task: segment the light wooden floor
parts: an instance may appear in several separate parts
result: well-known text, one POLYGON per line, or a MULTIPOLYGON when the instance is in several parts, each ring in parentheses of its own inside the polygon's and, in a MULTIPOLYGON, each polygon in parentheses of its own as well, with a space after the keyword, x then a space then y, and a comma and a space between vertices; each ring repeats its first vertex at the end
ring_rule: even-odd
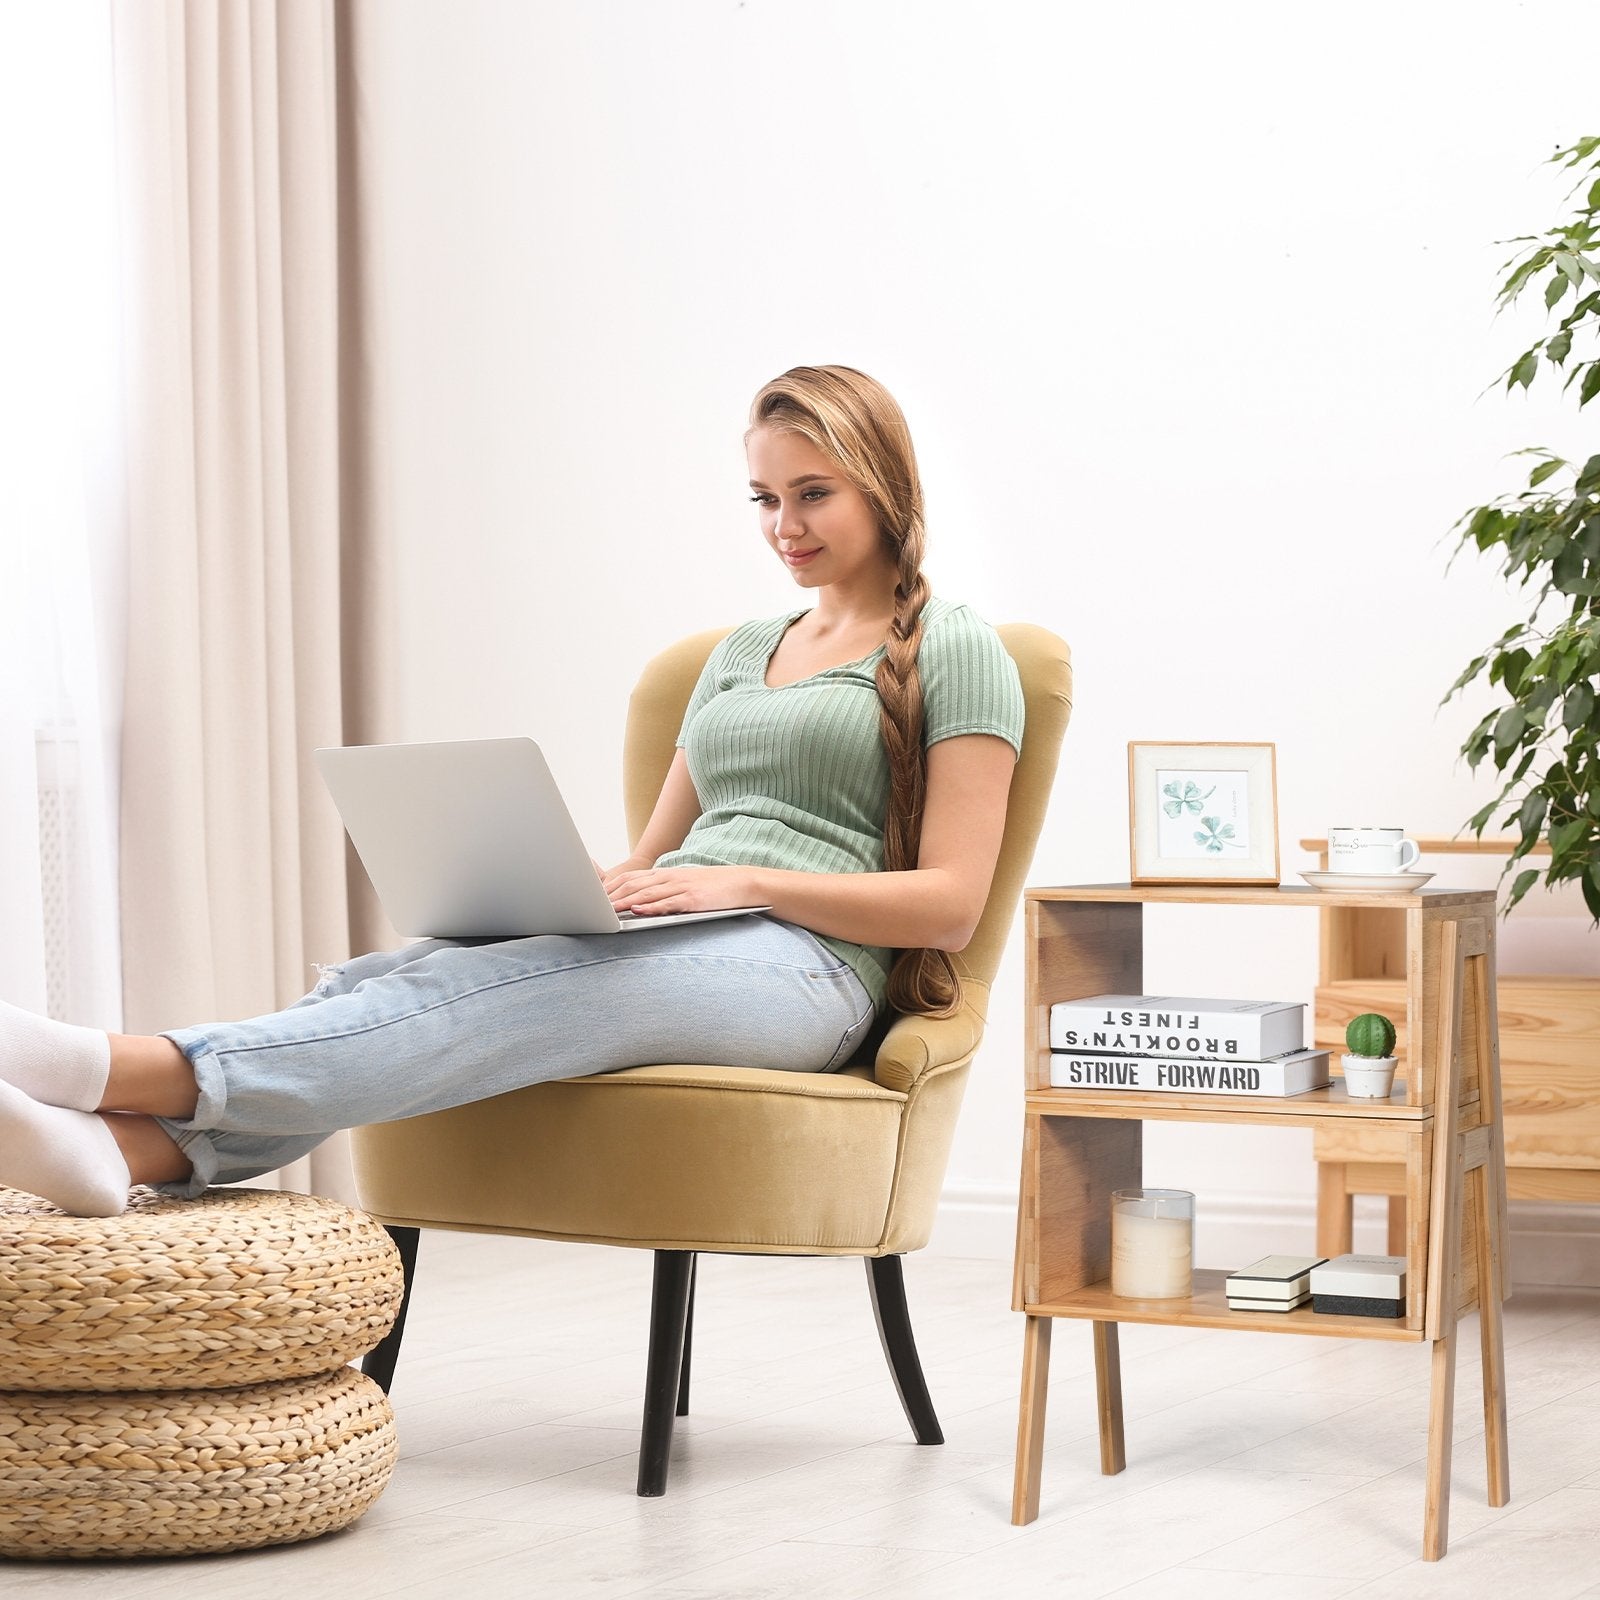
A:
MULTIPOLYGON (((1459 1367, 1451 1553, 1437 1566, 1419 1562, 1429 1361, 1423 1348, 1265 1335, 1123 1328, 1129 1470, 1114 1479, 1098 1475, 1089 1327, 1057 1325, 1041 1516, 1025 1530, 1008 1523, 1022 1323, 1009 1309, 1009 1264, 912 1256, 906 1274, 916 1328, 947 1444, 912 1444, 878 1346, 859 1261, 701 1258, 692 1416, 680 1419, 667 1497, 643 1502, 633 1494, 651 1267, 646 1253, 457 1235, 424 1234, 418 1293, 394 1391, 403 1458, 384 1497, 354 1529, 303 1546, 182 1562, 0 1565, 4 1596, 95 1595, 120 1600, 182 1592, 215 1600, 560 1597, 903 1597, 961 1600, 1012 1591, 1142 1600, 1447 1596, 1451 1600, 1600 1598, 1600 1290, 1523 1289, 1506 1308, 1513 1501, 1500 1512, 1486 1509, 1476 1359, 1459 1367)), ((1467 1321, 1463 1353, 1476 1353, 1476 1320, 1467 1321)))

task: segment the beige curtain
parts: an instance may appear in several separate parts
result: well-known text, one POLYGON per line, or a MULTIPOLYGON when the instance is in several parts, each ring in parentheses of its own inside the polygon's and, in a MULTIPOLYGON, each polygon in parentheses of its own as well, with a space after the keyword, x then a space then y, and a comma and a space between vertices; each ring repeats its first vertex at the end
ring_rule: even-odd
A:
MULTIPOLYGON (((119 0, 113 11, 125 308, 130 606, 121 810, 125 1028, 137 1032, 257 1015, 286 1005, 313 986, 313 964, 400 942, 377 908, 311 760, 315 746, 394 738, 385 696, 391 586, 382 543, 382 429, 370 339, 357 97, 362 8, 313 0, 119 0)), ((284 1176, 286 1185, 354 1199, 342 1134, 284 1176)))

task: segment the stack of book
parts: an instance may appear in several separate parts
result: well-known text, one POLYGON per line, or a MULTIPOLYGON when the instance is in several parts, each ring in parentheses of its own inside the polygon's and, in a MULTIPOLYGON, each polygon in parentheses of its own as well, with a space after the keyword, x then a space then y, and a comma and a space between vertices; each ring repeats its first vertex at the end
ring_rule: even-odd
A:
POLYGON ((1227 1304, 1233 1310, 1286 1313, 1304 1305, 1313 1298, 1310 1285, 1312 1271, 1322 1266, 1325 1259, 1288 1255, 1273 1255, 1228 1275, 1225 1281, 1227 1304))
POLYGON ((1292 1096, 1329 1084, 1329 1051, 1304 1048, 1304 1004, 1154 996, 1098 995, 1050 1006, 1051 1084, 1052 1088, 1231 1095, 1292 1096))
POLYGON ((1318 1312, 1399 1319, 1405 1312, 1406 1258, 1402 1256, 1373 1256, 1346 1254, 1331 1259, 1315 1268, 1310 1279, 1313 1309, 1318 1312))

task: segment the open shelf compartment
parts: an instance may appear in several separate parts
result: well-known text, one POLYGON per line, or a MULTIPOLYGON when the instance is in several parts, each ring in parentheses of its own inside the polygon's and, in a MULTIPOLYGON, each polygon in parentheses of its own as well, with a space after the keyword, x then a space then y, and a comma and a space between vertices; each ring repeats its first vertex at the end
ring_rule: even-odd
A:
POLYGON ((1102 1280, 1045 1303, 1024 1306, 1029 1315, 1090 1319, 1097 1321, 1166 1324, 1256 1332, 1281 1332, 1416 1343, 1423 1339, 1423 1330, 1398 1319, 1317 1313, 1308 1306, 1287 1313, 1233 1311, 1226 1305, 1225 1272, 1198 1268, 1193 1272, 1193 1292, 1189 1297, 1148 1300, 1114 1296, 1108 1280, 1102 1280))

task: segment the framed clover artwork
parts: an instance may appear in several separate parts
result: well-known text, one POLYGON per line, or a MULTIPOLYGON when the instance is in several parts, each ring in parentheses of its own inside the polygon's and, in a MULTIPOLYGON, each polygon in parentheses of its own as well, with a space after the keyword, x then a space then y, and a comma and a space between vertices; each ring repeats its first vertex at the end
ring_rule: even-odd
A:
POLYGON ((1130 880, 1133 884, 1213 883, 1275 885, 1280 882, 1274 743, 1137 743, 1129 742, 1130 880))

